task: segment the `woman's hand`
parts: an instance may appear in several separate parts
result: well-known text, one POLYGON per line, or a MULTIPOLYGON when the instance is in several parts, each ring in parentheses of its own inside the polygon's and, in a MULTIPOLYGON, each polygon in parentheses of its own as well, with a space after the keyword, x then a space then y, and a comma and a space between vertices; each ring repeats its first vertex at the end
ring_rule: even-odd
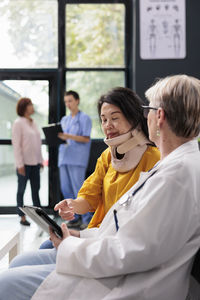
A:
POLYGON ((25 167, 24 166, 20 168, 17 168, 18 173, 23 176, 27 175, 25 173, 25 167))
POLYGON ((59 131, 58 136, 59 138, 65 141, 67 140, 68 136, 68 134, 60 132, 59 131))
POLYGON ((74 214, 73 201, 75 200, 71 199, 65 199, 59 202, 59 203, 55 205, 54 209, 55 211, 59 211, 59 215, 60 215, 62 219, 67 220, 69 221, 74 219, 74 214))
POLYGON ((58 248, 58 247, 62 241, 66 238, 70 236, 70 233, 68 229, 66 224, 64 223, 62 223, 61 226, 62 231, 63 235, 62 239, 57 236, 51 228, 52 227, 49 227, 50 239, 52 242, 54 246, 54 247, 58 248))
POLYGON ((80 232, 76 230, 70 230, 68 229, 66 224, 62 222, 61 227, 63 235, 62 239, 58 237, 57 236, 51 228, 50 226, 49 228, 50 236, 50 240, 51 240, 54 246, 54 247, 58 248, 58 247, 62 241, 70 236, 74 236, 75 237, 80 238, 80 232))

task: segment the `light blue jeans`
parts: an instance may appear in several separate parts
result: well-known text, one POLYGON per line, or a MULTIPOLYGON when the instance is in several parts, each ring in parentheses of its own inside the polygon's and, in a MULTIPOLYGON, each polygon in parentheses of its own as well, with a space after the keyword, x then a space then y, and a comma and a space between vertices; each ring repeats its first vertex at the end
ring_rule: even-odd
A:
POLYGON ((0 300, 29 300, 46 277, 55 269, 56 257, 57 252, 55 248, 51 249, 39 250, 34 252, 30 252, 19 255, 14 258, 11 263, 9 269, 4 272, 0 273, 0 300))

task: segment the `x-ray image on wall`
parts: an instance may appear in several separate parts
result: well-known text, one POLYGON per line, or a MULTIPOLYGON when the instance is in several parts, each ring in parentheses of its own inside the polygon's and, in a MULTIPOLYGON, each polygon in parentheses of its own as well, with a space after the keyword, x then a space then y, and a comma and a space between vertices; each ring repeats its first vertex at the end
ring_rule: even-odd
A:
POLYGON ((143 59, 182 59, 186 57, 186 34, 185 11, 185 0, 140 0, 140 57, 143 59))

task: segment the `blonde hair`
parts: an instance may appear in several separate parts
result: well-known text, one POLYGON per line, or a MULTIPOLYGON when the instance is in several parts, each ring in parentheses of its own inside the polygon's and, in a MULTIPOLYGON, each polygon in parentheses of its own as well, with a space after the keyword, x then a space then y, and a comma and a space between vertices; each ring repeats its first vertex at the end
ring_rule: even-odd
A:
POLYGON ((154 106, 163 108, 165 112, 166 118, 171 129, 177 136, 188 138, 192 138, 199 135, 200 130, 200 80, 194 77, 189 76, 185 75, 174 75, 159 80, 151 87, 146 91, 145 96, 154 106))

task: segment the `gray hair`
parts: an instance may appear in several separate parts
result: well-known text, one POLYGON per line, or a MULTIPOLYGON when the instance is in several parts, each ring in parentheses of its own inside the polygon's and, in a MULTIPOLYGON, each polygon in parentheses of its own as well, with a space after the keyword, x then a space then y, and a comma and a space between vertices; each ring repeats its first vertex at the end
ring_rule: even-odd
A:
POLYGON ((192 138, 198 136, 200 129, 200 80, 194 77, 189 76, 185 75, 174 75, 159 80, 151 87, 147 90, 145 94, 146 98, 150 101, 152 105, 163 108, 165 112, 166 118, 171 129, 177 136, 188 138, 192 138))

